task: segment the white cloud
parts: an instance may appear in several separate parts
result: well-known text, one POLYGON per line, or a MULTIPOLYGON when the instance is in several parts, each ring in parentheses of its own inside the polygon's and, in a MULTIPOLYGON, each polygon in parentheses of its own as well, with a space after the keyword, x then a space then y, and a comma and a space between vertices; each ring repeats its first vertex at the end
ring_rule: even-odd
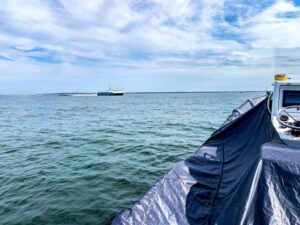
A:
POLYGON ((62 0, 55 6, 41 0, 17 1, 5 1, 3 10, 9 21, 7 27, 15 32, 0 32, 4 35, 14 38, 14 33, 20 33, 24 39, 31 39, 30 43, 21 44, 19 40, 12 41, 10 45, 17 45, 19 49, 25 49, 37 47, 47 48, 52 45, 51 50, 57 53, 59 57, 65 60, 71 60, 77 57, 95 57, 99 55, 102 59, 105 53, 108 58, 113 55, 120 57, 129 55, 132 50, 155 54, 158 58, 161 53, 166 54, 180 52, 191 53, 205 49, 214 51, 234 47, 239 48, 239 44, 233 41, 216 40, 211 34, 214 27, 214 18, 222 9, 223 2, 219 1, 204 1, 200 4, 196 2, 187 0, 166 1, 156 0, 152 2, 153 7, 147 7, 143 10, 136 10, 137 2, 128 0, 116 1, 93 0, 88 3, 76 0, 68 1, 62 0))
POLYGON ((273 5, 255 16, 251 18, 248 18, 244 21, 242 23, 245 28, 244 32, 244 36, 248 39, 251 45, 255 48, 291 48, 300 47, 299 36, 300 38, 300 32, 299 27, 300 21, 300 17, 293 18, 285 17, 286 16, 281 17, 280 15, 284 15, 286 13, 295 13, 299 15, 300 9, 299 7, 297 7, 290 1, 279 0, 273 5))
MULTIPOLYGON (((2 0, 0 12, 0 21, 4 21, 0 24, 0 58, 12 60, 23 65, 38 65, 43 61, 43 65, 47 64, 47 56, 51 64, 53 60, 65 65, 72 65, 78 67, 94 64, 95 70, 103 69, 113 71, 118 69, 129 70, 137 69, 146 73, 152 70, 173 71, 173 69, 191 71, 195 72, 210 68, 212 73, 216 73, 216 67, 221 75, 229 67, 239 69, 264 67, 272 62, 272 53, 270 49, 277 47, 299 47, 300 30, 298 28, 300 21, 299 13, 300 8, 287 0, 279 0, 272 4, 262 7, 263 0, 251 5, 246 4, 241 0, 93 0, 86 1, 76 0, 57 0, 53 1, 33 0, 2 0), (226 20, 226 16, 231 14, 235 17, 233 22, 226 20), (291 13, 296 16, 285 16, 291 13), (29 51, 39 49, 39 51, 29 51)), ((5 65, 13 65, 12 61, 5 65)))
POLYGON ((85 20, 93 22, 94 19, 97 18, 98 12, 99 14, 100 9, 104 2, 104 0, 91 0, 87 1, 77 0, 61 0, 60 2, 63 6, 63 8, 75 18, 81 20, 85 20))

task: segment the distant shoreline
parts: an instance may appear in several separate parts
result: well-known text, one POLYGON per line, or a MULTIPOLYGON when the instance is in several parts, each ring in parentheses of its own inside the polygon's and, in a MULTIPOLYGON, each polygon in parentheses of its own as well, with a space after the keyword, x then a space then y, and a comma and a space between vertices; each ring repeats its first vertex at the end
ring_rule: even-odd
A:
MULTIPOLYGON (((246 93, 263 92, 267 92, 265 91, 258 90, 256 91, 179 91, 159 92, 125 92, 125 95, 130 94, 184 94, 203 93, 246 93)), ((72 96, 76 95, 81 96, 81 95, 86 96, 92 96, 97 95, 97 92, 64 92, 60 93, 49 93, 29 94, 0 94, 0 96, 36 96, 43 95, 62 96, 72 96)))
POLYGON ((125 94, 160 94, 177 93, 227 93, 240 92, 238 93, 242 92, 244 93, 255 92, 266 92, 264 91, 170 91, 168 92, 128 92, 125 94))

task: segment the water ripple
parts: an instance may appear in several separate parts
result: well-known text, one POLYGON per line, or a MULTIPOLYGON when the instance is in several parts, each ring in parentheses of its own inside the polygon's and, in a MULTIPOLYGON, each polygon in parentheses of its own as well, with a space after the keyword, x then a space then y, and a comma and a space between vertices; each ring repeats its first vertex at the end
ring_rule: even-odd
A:
POLYGON ((86 97, 32 96, 0 96, 0 141, 0 181, 1 185, 0 194, 0 224, 107 224, 117 212, 129 206, 135 201, 174 164, 196 151, 201 144, 226 118, 233 108, 249 97, 261 95, 258 93, 244 93, 242 97, 239 93, 196 93, 174 94, 129 94, 119 98, 86 97))

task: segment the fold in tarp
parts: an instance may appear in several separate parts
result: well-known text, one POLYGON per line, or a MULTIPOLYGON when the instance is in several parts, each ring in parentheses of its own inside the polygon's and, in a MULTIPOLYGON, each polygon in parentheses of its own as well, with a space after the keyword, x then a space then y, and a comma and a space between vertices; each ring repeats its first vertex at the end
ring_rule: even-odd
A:
POLYGON ((237 194, 228 202, 227 206, 219 216, 217 220, 218 224, 257 224, 262 225, 266 224, 283 225, 293 225, 300 224, 300 198, 299 194, 300 180, 300 150, 289 148, 283 144, 275 143, 268 143, 262 147, 260 158, 253 169, 253 173, 254 175, 251 180, 244 179, 240 186, 237 190, 237 194))
POLYGON ((112 224, 145 225, 161 224, 166 225, 205 225, 216 224, 220 225, 241 224, 295 224, 300 223, 300 197, 298 193, 300 181, 300 154, 297 149, 291 149, 284 145, 273 127, 267 108, 267 100, 265 99, 248 111, 226 124, 214 133, 200 148, 197 152, 187 159, 177 164, 137 202, 130 208, 125 210, 114 218, 112 224))

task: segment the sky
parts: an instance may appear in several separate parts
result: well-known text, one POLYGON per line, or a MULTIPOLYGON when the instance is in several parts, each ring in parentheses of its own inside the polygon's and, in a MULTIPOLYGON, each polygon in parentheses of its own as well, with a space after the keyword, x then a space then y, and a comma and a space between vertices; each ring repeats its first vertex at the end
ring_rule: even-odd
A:
POLYGON ((296 78, 300 70, 296 64, 300 54, 300 0, 85 0, 1 0, 0 15, 0 94, 28 94, 60 92, 87 92, 102 91, 110 87, 128 92, 141 91, 218 91, 263 90, 271 86, 274 71, 291 73, 296 78))

